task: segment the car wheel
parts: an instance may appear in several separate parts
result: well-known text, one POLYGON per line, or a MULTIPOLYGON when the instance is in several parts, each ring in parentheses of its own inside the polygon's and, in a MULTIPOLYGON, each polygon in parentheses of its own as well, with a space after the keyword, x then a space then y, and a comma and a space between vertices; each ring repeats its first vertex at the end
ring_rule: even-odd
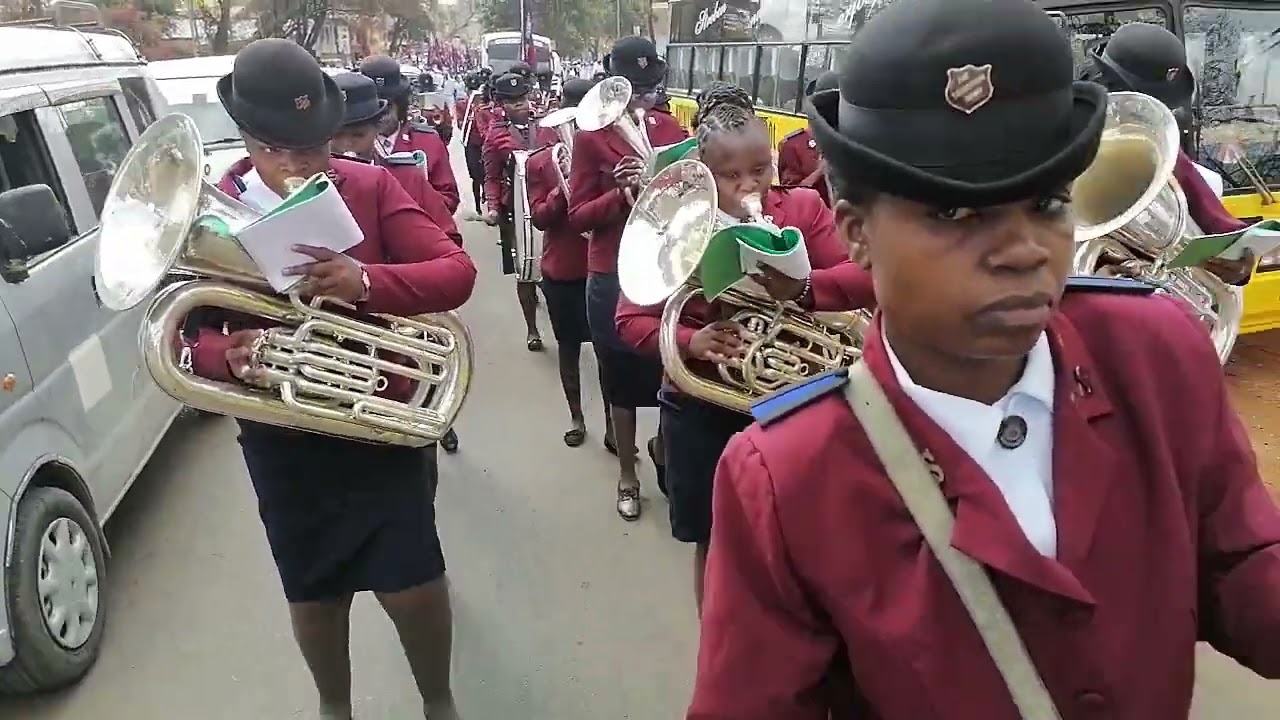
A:
POLYGON ((12 571, 8 578, 12 631, 17 653, 13 662, 0 669, 0 692, 23 693, 50 690, 70 685, 84 676, 96 661, 102 640, 107 613, 105 588, 106 572, 102 540, 94 519, 74 496, 59 488, 39 487, 30 489, 20 502, 15 527, 12 571))

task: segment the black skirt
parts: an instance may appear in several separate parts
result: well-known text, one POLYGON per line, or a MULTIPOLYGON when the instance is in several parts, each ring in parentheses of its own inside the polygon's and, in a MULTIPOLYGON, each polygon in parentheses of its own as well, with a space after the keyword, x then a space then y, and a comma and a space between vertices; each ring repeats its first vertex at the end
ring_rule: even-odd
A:
POLYGON ((617 333, 615 316, 620 291, 617 274, 591 273, 587 280, 587 312, 591 337, 600 366, 602 381, 602 393, 611 406, 627 409, 657 406, 657 396, 662 382, 662 367, 659 358, 639 354, 623 343, 617 333))
POLYGON ((464 152, 465 158, 469 176, 474 183, 484 183, 484 172, 482 146, 474 144, 466 144, 464 152))
POLYGON ((515 229, 513 221, 509 216, 504 215, 499 218, 498 225, 501 251, 501 268, 503 275, 514 275, 516 271, 515 254, 515 229))
POLYGON ((289 603, 335 600, 360 591, 390 593, 409 589, 440 578, 446 570, 435 521, 434 498, 438 477, 435 446, 412 448, 368 444, 242 421, 239 441, 259 503, 259 513, 289 603))
POLYGON ((540 283, 555 338, 560 345, 579 345, 591 341, 588 324, 586 306, 586 280, 553 280, 545 277, 540 283))
POLYGON ((665 387, 660 396, 661 415, 660 428, 664 440, 665 474, 669 503, 669 514, 673 537, 682 542, 704 544, 709 543, 712 520, 713 479, 719 459, 732 436, 748 427, 753 420, 750 416, 705 402, 665 387))

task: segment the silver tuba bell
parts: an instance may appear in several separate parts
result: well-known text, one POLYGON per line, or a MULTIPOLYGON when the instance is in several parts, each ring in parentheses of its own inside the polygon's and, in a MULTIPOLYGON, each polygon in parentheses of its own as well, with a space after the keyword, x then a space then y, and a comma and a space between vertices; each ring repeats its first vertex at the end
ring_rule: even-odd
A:
POLYGON ((532 151, 514 150, 511 155, 513 214, 515 242, 511 251, 514 257, 514 265, 518 282, 536 282, 541 280, 541 261, 543 250, 543 232, 533 225, 528 187, 527 168, 532 151))
MULTIPOLYGON (((730 288, 715 299, 727 308, 730 318, 744 329, 745 353, 716 369, 717 380, 694 373, 680 355, 677 340, 680 319, 686 303, 703 292, 697 273, 712 236, 718 229, 718 194, 714 178, 705 164, 688 158, 674 162, 658 173, 637 199, 620 240, 618 267, 621 292, 632 302, 643 305, 665 303, 659 330, 660 356, 666 373, 680 390, 705 401, 747 414, 753 400, 822 372, 849 366, 861 356, 862 337, 869 318, 865 312, 811 313, 790 302, 780 303, 752 286, 730 288)), ((758 199, 747 201, 748 211, 759 214, 758 199)))
POLYGON ((1186 301, 1208 329, 1221 361, 1226 364, 1238 336, 1243 310, 1242 292, 1201 267, 1171 268, 1167 267, 1192 238, 1203 234, 1189 215, 1187 199, 1173 175, 1179 151, 1179 131, 1173 114, 1162 102, 1141 93, 1117 92, 1109 95, 1106 125, 1096 159, 1072 187, 1073 209, 1076 220, 1074 274, 1091 276, 1105 266, 1122 265, 1133 268, 1136 277, 1186 301))
POLYGON ((553 129, 559 138, 560 142, 553 146, 551 161, 564 197, 569 198, 569 183, 561 168, 562 163, 567 165, 572 152, 578 110, 577 106, 557 109, 547 114, 539 123, 541 127, 553 129))
POLYGON ((176 400, 198 409, 263 423, 369 442, 421 447, 443 436, 459 413, 468 390, 473 366, 471 342, 464 324, 452 313, 401 317, 386 315, 351 316, 353 308, 329 297, 303 301, 296 292, 283 298, 275 294, 250 256, 234 239, 217 228, 241 228, 260 214, 202 180, 203 150, 197 127, 189 117, 174 113, 151 124, 127 155, 116 174, 102 212, 94 279, 101 302, 114 310, 130 310, 154 295, 140 331, 140 347, 146 366, 159 387, 176 400), (257 317, 277 326, 265 332, 255 354, 265 378, 262 388, 194 376, 179 338, 186 316, 203 308, 217 308, 257 317), (415 385, 412 398, 401 402, 378 397, 393 376, 405 377, 415 385), (165 284, 176 275, 184 281, 165 284))

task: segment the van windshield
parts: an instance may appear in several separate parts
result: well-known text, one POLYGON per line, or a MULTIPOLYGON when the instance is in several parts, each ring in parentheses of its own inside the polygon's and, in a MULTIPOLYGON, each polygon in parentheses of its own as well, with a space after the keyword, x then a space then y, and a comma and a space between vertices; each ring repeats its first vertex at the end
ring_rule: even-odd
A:
POLYGON ((194 120, 206 146, 242 144, 238 127, 226 112, 216 94, 216 78, 200 78, 196 79, 178 79, 157 81, 171 111, 185 114, 194 120))
POLYGON ((1239 160, 1242 156, 1253 164, 1269 187, 1280 186, 1280 10, 1262 9, 1192 7, 1185 10, 1185 39, 1189 64, 1198 82, 1197 94, 1201 117, 1199 162, 1222 175, 1228 189, 1251 189, 1253 185, 1239 160))

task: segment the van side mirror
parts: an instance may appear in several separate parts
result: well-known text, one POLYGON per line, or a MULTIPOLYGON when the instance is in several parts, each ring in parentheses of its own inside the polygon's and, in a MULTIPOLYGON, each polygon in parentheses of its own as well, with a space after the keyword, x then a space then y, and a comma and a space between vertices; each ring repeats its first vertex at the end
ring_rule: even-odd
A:
POLYGON ((27 278, 27 260, 63 246, 71 239, 71 232, 64 210, 53 191, 48 185, 38 184, 17 188, 0 193, 0 277, 9 282, 21 282, 27 278))

